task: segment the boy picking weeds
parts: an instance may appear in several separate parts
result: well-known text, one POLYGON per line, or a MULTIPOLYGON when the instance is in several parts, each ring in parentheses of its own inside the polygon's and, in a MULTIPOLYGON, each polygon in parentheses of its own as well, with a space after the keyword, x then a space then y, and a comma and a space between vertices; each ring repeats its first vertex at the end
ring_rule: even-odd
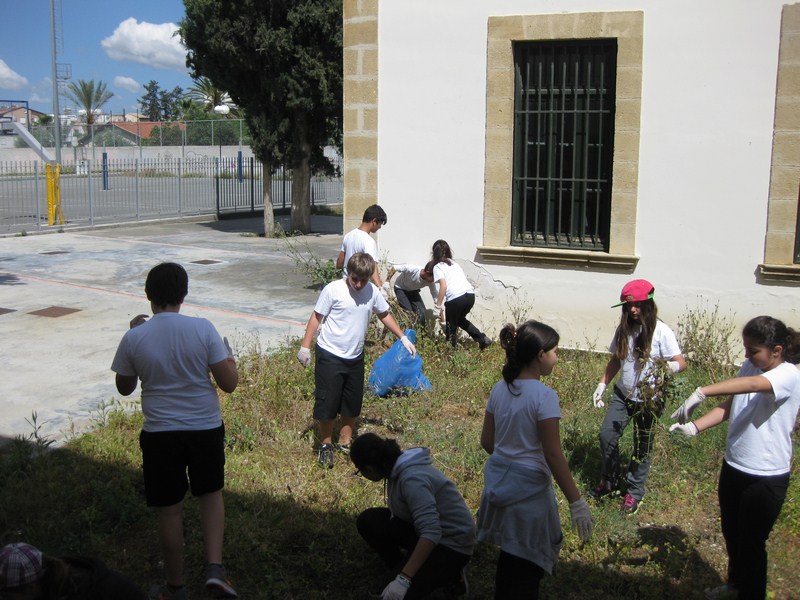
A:
POLYGON ((356 420, 360 414, 363 400, 364 380, 364 362, 363 347, 370 316, 374 312, 380 321, 398 337, 412 356, 417 352, 415 346, 403 333, 389 312, 389 305, 377 287, 368 281, 375 271, 375 260, 368 254, 360 252, 353 255, 347 263, 347 277, 330 283, 323 288, 308 322, 297 358, 305 368, 311 364, 310 345, 319 329, 315 350, 315 403, 312 416, 319 422, 320 445, 318 451, 318 462, 321 467, 333 468, 335 448, 345 454, 349 452, 356 420), (337 447, 333 446, 333 427, 337 413, 342 418, 337 447))

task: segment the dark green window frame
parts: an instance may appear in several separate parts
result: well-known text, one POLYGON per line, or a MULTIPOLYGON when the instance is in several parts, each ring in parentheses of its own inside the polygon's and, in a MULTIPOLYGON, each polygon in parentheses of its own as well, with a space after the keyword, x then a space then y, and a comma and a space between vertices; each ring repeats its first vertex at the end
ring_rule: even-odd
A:
POLYGON ((608 251, 610 226, 615 108, 617 39, 514 42, 515 88, 513 201, 511 245, 608 251))

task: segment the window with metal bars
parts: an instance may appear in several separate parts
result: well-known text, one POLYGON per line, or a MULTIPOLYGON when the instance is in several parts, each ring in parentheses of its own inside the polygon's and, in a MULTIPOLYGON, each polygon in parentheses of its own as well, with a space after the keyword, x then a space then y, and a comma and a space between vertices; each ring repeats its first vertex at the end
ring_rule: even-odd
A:
POLYGON ((514 42, 515 88, 513 202, 511 245, 517 246, 555 247, 602 251, 608 251, 610 221, 617 43, 615 39, 514 42))

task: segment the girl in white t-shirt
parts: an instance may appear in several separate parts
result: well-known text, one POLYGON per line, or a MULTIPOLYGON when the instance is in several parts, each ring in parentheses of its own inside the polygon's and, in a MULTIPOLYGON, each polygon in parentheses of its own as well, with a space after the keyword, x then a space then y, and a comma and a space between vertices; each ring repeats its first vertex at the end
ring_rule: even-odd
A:
POLYGON ((425 270, 433 274, 433 281, 438 284, 439 291, 436 303, 436 309, 440 318, 444 315, 445 327, 445 333, 452 346, 456 347, 458 328, 462 328, 478 343, 481 350, 490 345, 493 341, 466 318, 475 303, 474 290, 460 266, 454 260, 449 244, 444 240, 438 240, 433 244, 432 253, 432 260, 426 265, 425 270))
POLYGON ((718 598, 738 593, 738 600, 766 598, 767 560, 766 541, 783 505, 789 483, 792 453, 792 434, 800 407, 800 372, 795 365, 800 361, 800 333, 786 326, 783 322, 768 316, 759 316, 749 321, 742 330, 742 337, 746 358, 736 378, 698 388, 671 416, 678 421, 669 430, 691 437, 729 419, 726 448, 720 475, 718 493, 721 516, 721 526, 729 559, 727 584, 705 592, 708 598, 718 598), (695 421, 690 421, 692 412, 707 396, 728 396, 723 402, 695 421))
POLYGON ((627 283, 622 290, 619 303, 613 306, 622 306, 620 321, 609 349, 611 356, 593 396, 594 407, 605 407, 602 397, 607 385, 619 374, 599 434, 602 457, 602 480, 589 494, 596 498, 625 493, 622 505, 623 513, 631 515, 637 512, 645 492, 645 485, 650 471, 655 424, 661 412, 641 400, 639 389, 640 382, 646 381, 655 359, 665 360, 672 372, 682 371, 687 367, 673 330, 657 318, 657 307, 654 300, 654 286, 646 280, 638 279, 627 283), (619 440, 631 419, 634 426, 632 451, 627 471, 623 477, 620 461, 619 440))
POLYGON ((477 517, 479 539, 500 545, 495 584, 495 599, 538 598, 539 583, 545 573, 551 573, 561 547, 563 538, 552 482, 553 477, 568 500, 573 525, 584 542, 591 534, 593 520, 588 506, 576 486, 561 448, 559 425, 561 414, 557 392, 540 382, 541 377, 549 375, 557 361, 558 333, 552 328, 537 321, 527 321, 517 328, 510 324, 505 325, 498 336, 506 354, 506 362, 502 370, 503 379, 493 387, 486 407, 480 444, 490 455, 484 469, 484 489, 477 517))

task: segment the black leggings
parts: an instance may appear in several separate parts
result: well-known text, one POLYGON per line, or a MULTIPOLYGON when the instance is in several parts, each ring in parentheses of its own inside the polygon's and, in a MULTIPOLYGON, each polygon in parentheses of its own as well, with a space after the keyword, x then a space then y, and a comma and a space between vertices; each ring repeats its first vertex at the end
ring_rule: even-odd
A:
MULTIPOLYGON (((388 508, 376 507, 365 510, 357 517, 357 529, 362 538, 373 548, 388 567, 398 571, 402 568, 405 557, 404 552, 410 555, 419 540, 412 524, 392 516, 388 508)), ((436 589, 449 587, 457 584, 462 570, 470 560, 470 556, 438 544, 425 562, 413 578, 411 585, 404 600, 412 600, 425 597, 436 589)))
POLYGON ((473 340, 480 341, 486 336, 465 317, 471 310, 475 302, 475 295, 472 293, 465 293, 463 295, 444 303, 446 323, 446 336, 455 348, 457 340, 457 331, 459 327, 465 330, 473 340))
POLYGON ((539 599, 539 585, 545 573, 541 567, 529 560, 501 551, 497 565, 495 583, 495 600, 508 600, 539 599))

